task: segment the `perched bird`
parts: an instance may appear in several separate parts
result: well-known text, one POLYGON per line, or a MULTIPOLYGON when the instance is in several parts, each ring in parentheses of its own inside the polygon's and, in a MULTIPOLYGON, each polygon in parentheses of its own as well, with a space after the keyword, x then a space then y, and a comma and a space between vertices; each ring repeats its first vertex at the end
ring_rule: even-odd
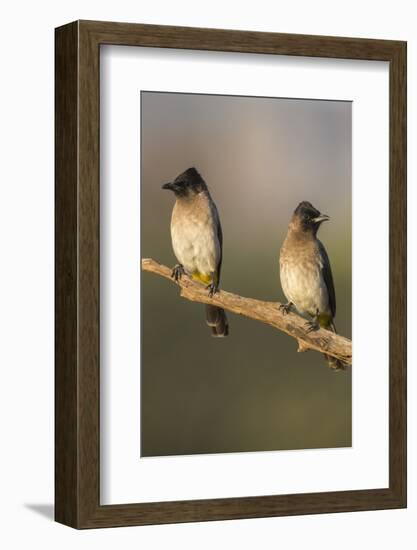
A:
MULTIPOLYGON (((219 287, 222 257, 223 236, 218 211, 205 182, 197 170, 193 166, 176 177, 174 181, 164 184, 161 188, 170 190, 174 192, 176 199, 171 218, 171 236, 174 253, 179 263, 173 268, 172 277, 178 280, 184 272, 193 279, 206 285, 210 296, 216 293, 219 287)), ((228 336, 229 331, 227 318, 224 309, 211 305, 206 305, 206 320, 211 329, 213 336, 220 337, 228 336)))
MULTIPOLYGON (((334 321, 336 313, 336 303, 335 292, 330 262, 324 246, 317 237, 318 230, 323 222, 329 220, 328 215, 322 214, 307 201, 303 201, 296 207, 289 225, 286 237, 280 251, 280 276, 282 289, 288 301, 286 305, 280 306, 284 312, 290 311, 293 306, 301 314, 311 319, 308 323, 308 331, 314 330, 320 327, 336 332, 334 321)), ((344 363, 328 355, 324 355, 330 367, 336 370, 342 370, 346 367, 344 363)))

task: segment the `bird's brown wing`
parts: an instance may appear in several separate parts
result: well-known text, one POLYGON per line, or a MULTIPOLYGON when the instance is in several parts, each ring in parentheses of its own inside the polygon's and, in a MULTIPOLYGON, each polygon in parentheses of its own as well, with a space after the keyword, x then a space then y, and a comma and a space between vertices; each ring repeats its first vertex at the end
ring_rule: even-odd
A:
POLYGON ((336 302, 335 291, 332 273, 329 259, 327 253, 323 244, 318 239, 319 247, 319 251, 321 256, 322 262, 322 272, 323 278, 327 288, 329 299, 329 304, 331 312, 334 318, 336 314, 336 302))
POLYGON ((214 201, 212 201, 212 205, 213 215, 215 225, 217 233, 217 235, 220 247, 220 255, 217 267, 217 275, 218 281, 220 281, 220 277, 222 262, 223 235, 219 216, 216 205, 215 205, 214 201))

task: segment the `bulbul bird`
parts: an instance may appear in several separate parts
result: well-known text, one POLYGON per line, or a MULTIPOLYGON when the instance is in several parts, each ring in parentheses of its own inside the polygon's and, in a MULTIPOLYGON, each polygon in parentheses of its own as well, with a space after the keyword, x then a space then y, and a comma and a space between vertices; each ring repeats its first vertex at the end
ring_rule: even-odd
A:
MULTIPOLYGON (((174 181, 164 184, 161 188, 170 190, 174 192, 176 199, 171 218, 171 239, 174 253, 179 263, 173 268, 172 277, 178 280, 184 272, 194 280, 205 284, 211 296, 217 292, 219 287, 222 261, 222 252, 223 238, 221 225, 217 209, 204 180, 193 166, 176 177, 174 181)), ((211 329, 213 336, 220 337, 228 336, 229 330, 227 318, 224 309, 211 305, 206 305, 206 320, 211 329)))
MULTIPOLYGON (((317 233, 322 223, 329 220, 329 216, 322 214, 307 201, 303 201, 296 208, 289 224, 287 234, 280 252, 280 276, 282 289, 289 303, 280 307, 285 312, 289 312, 293 306, 302 315, 310 319, 307 324, 309 331, 322 327, 332 331, 336 332, 334 321, 336 313, 336 299, 332 273, 329 259, 324 246, 317 237, 317 233)), ((344 370, 346 366, 343 362, 328 355, 324 355, 330 367, 336 370, 344 370)))

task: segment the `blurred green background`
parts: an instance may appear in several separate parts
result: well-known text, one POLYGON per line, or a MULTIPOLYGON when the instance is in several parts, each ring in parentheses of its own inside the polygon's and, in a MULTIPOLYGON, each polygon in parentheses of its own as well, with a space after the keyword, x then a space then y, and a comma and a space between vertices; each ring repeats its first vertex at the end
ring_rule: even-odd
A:
MULTIPOLYGON (((270 301, 284 301, 279 280, 278 254, 292 212, 300 201, 307 200, 332 219, 320 228, 319 236, 327 248, 333 269, 337 301, 336 327, 343 336, 351 337, 351 102, 141 92, 141 183, 142 211, 141 256, 153 258, 169 266, 177 263, 171 248, 170 219, 175 197, 171 192, 161 190, 162 183, 169 181, 190 166, 195 166, 205 179, 219 211, 224 235, 223 262, 221 287, 234 293, 270 301)), ((298 354, 296 341, 268 326, 229 313, 230 337, 214 340, 205 322, 204 306, 181 299, 175 285, 153 274, 142 273, 141 456, 148 456, 351 446, 351 372, 332 372, 318 352, 298 354)))

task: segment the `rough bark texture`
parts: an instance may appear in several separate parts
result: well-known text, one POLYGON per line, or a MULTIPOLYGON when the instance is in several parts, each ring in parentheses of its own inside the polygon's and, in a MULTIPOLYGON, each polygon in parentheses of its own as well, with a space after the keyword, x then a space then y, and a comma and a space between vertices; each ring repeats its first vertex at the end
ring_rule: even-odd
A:
POLYGON ((189 300, 202 303, 216 305, 236 314, 242 315, 272 326, 294 338, 298 341, 298 351, 303 352, 309 350, 313 350, 327 354, 351 365, 352 361, 352 341, 325 329, 320 329, 307 333, 305 319, 294 313, 285 313, 280 310, 278 302, 268 302, 244 297, 221 290, 211 297, 205 287, 199 283, 193 281, 185 275, 176 283, 171 276, 172 269, 159 263, 152 259, 142 259, 142 270, 156 274, 170 280, 180 287, 180 295, 189 300))

